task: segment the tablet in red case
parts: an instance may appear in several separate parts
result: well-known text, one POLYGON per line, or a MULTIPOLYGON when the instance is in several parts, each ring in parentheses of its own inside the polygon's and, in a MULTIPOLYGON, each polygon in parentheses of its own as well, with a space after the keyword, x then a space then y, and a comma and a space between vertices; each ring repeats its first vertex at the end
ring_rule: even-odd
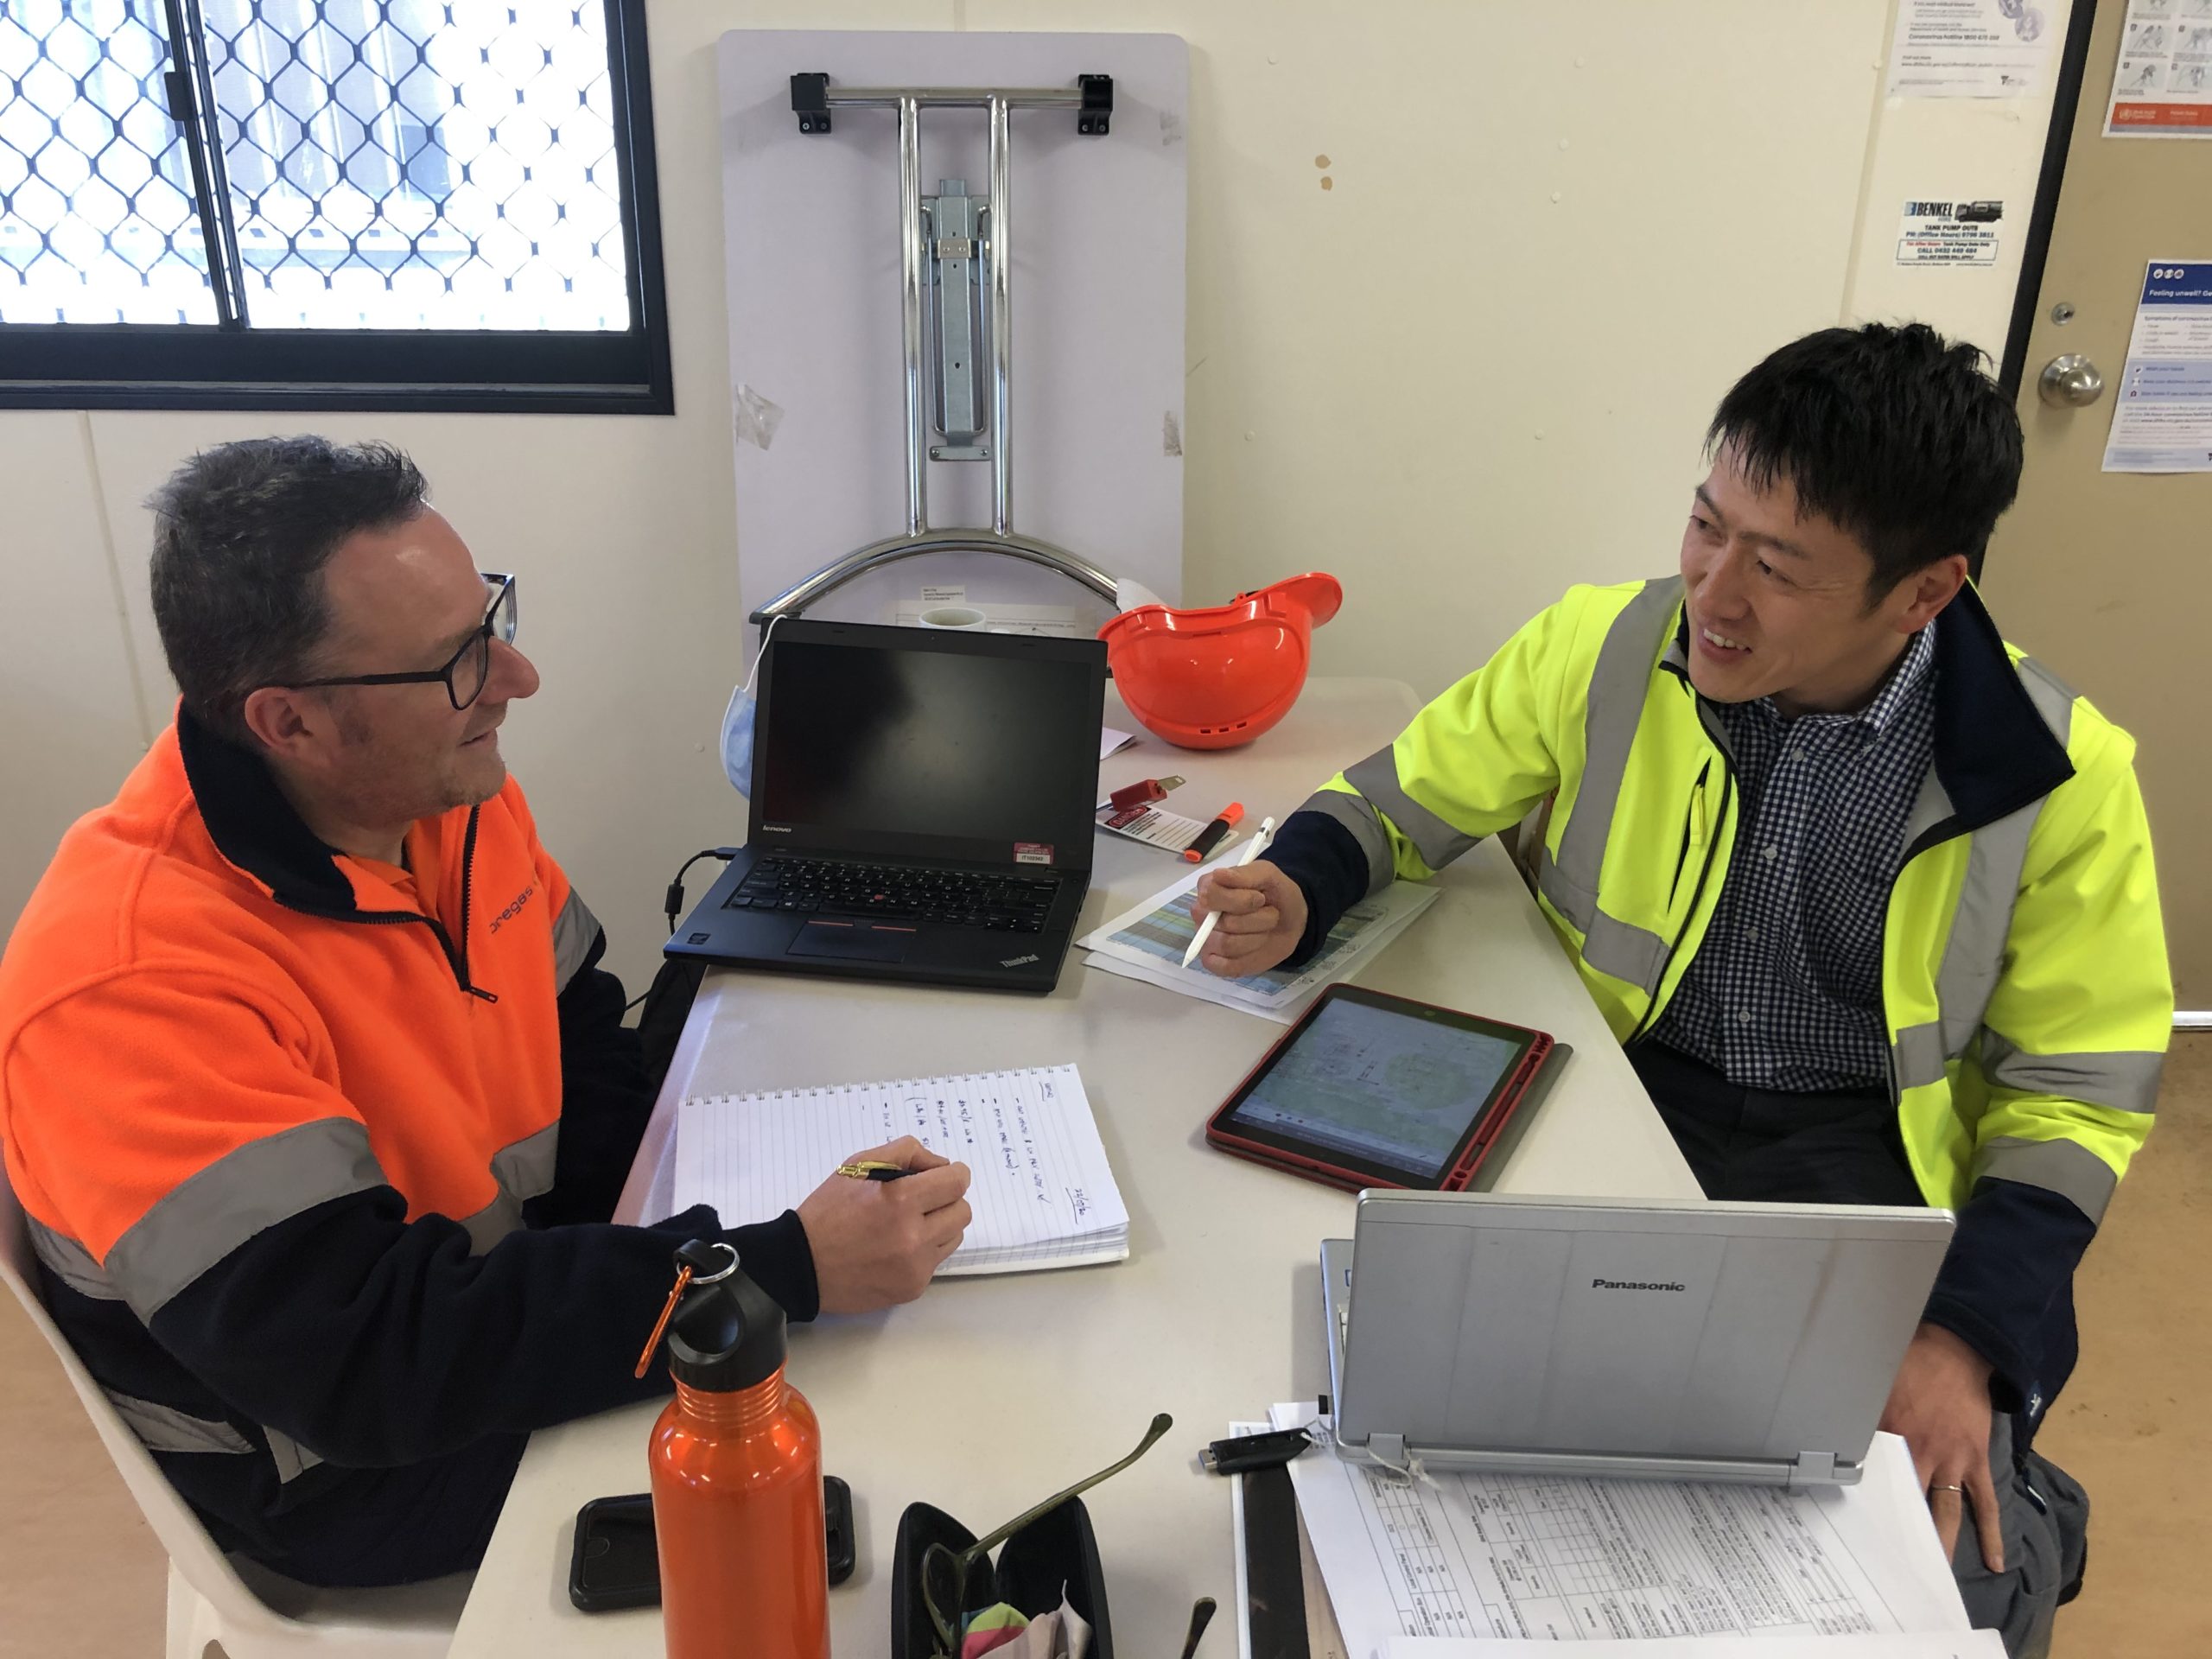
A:
POLYGON ((1211 1117, 1205 1137, 1224 1151, 1346 1190, 1377 1187, 1465 1191, 1562 1047, 1547 1033, 1347 984, 1329 987, 1211 1117))

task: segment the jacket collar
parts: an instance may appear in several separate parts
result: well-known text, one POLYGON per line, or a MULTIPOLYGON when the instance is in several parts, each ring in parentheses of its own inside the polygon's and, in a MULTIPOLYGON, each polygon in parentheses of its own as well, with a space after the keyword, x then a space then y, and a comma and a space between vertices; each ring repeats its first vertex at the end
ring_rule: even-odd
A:
POLYGON ((1936 619, 1937 676, 1935 768, 1962 829, 1977 829, 2050 793, 2075 774, 2064 745, 2037 709, 1977 589, 1969 582, 1936 619))
MULTIPOLYGON (((2029 695, 1977 588, 1968 582, 1932 624, 1936 684, 1935 771, 1953 809, 1948 833, 1976 830, 2050 793, 2075 774, 2064 746, 2047 724, 2029 695)), ((1679 677, 1695 696, 1688 677, 1688 626, 1686 603, 1661 665, 1679 677)))
POLYGON ((189 788, 215 847, 226 860, 269 889, 273 898, 288 907, 326 914, 353 914, 359 910, 353 885, 336 862, 337 853, 315 836, 283 794, 265 760, 217 734, 181 704, 176 717, 179 748, 189 788))

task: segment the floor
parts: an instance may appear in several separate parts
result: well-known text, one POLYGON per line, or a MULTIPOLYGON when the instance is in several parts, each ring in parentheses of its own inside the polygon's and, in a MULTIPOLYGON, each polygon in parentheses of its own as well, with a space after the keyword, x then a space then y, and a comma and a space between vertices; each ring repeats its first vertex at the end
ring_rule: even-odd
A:
MULTIPOLYGON (((2212 1601, 2195 1576, 2193 1541, 2212 1538, 2212 1505, 2204 1471, 2212 1462, 2212 1427, 2183 1404, 2189 1382, 2212 1368, 2212 1034, 2179 1037, 2167 1071, 2158 1133, 2124 1185, 2077 1285, 2085 1358, 2041 1439, 2043 1448, 2085 1482, 2095 1503, 2091 1570, 2084 1596, 2061 1614, 2053 1652, 2061 1659, 2167 1659, 2212 1653, 2212 1601)), ((86 1659, 152 1659, 162 1650, 165 1562, 53 1360, 10 1298, 0 1300, 0 1439, 8 1473, 0 1517, 0 1659, 66 1654, 86 1659)))

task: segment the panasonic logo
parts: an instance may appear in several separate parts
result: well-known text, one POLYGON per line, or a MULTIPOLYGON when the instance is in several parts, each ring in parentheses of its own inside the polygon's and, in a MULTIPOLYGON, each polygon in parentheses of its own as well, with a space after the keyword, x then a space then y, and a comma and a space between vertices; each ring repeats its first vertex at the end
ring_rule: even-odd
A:
POLYGON ((1035 952, 1015 957, 1012 959, 1001 959, 1001 965, 1007 968, 1035 963, 1041 959, 1035 952))
POLYGON ((1687 1287, 1679 1282, 1636 1281, 1618 1281, 1599 1277, 1591 1281, 1591 1288, 1597 1289, 1685 1292, 1687 1287))

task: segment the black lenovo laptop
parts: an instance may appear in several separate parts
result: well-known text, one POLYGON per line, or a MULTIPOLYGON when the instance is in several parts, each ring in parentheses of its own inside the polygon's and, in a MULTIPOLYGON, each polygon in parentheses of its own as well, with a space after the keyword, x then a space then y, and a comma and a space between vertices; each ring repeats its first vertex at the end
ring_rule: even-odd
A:
POLYGON ((1090 879, 1106 658, 1103 644, 1090 640, 790 620, 775 625, 760 672, 747 844, 665 946, 668 954, 753 968, 1046 993, 1054 987, 1090 879))

